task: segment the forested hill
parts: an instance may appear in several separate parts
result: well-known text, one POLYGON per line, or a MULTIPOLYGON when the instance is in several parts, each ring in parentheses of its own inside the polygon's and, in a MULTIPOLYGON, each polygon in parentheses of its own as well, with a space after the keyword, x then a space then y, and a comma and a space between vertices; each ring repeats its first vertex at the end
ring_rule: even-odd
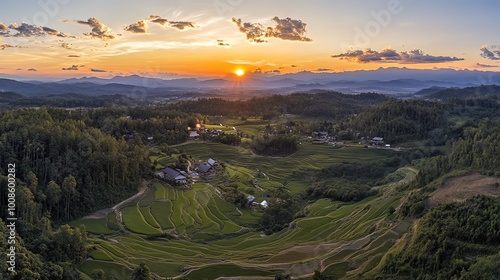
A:
POLYGON ((323 92, 315 94, 296 93, 289 95, 273 95, 268 97, 254 98, 243 101, 229 101, 218 98, 207 99, 203 98, 196 101, 187 101, 174 104, 169 106, 169 108, 184 112, 194 112, 209 115, 240 116, 263 116, 270 118, 284 114, 295 114, 305 116, 343 118, 352 114, 359 113, 367 106, 380 104, 390 99, 384 95, 373 93, 368 93, 356 95, 343 94, 338 92, 323 92))
POLYGON ((454 88, 444 89, 436 92, 432 92, 431 93, 422 97, 432 99, 442 99, 440 100, 458 98, 466 99, 482 97, 493 96, 500 96, 500 86, 494 85, 484 85, 477 87, 468 87, 460 89, 454 88))

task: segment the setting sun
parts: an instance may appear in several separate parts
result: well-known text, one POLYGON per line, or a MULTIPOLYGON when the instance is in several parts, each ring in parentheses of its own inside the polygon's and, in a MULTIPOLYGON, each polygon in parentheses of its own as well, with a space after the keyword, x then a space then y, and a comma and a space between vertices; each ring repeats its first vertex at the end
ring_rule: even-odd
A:
POLYGON ((245 73, 245 71, 241 69, 239 69, 235 71, 235 74, 240 77, 244 75, 245 73))

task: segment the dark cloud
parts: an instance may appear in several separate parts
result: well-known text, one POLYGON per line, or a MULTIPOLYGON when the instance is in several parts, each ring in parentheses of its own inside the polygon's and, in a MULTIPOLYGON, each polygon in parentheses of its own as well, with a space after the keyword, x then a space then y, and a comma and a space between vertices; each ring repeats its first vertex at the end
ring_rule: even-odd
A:
POLYGON ((90 70, 93 72, 108 72, 106 70, 96 69, 91 68, 90 70))
POLYGON ((20 68, 17 68, 16 71, 22 71, 24 69, 20 68))
POLYGON ((268 42, 264 40, 261 38, 264 37, 266 33, 265 30, 261 24, 257 23, 254 24, 249 22, 243 23, 241 19, 232 18, 232 22, 234 22, 238 27, 240 32, 246 34, 246 38, 251 42, 260 43, 268 42))
POLYGON ((38 70, 34 68, 30 68, 26 71, 35 72, 38 70))
POLYGON ((291 65, 291 67, 296 68, 294 67, 298 67, 298 65, 291 65))
POLYGON ((68 35, 64 33, 48 27, 42 27, 43 31, 47 34, 53 36, 55 36, 63 38, 76 38, 76 36, 68 35))
POLYGON ((147 33, 147 29, 146 22, 145 20, 141 20, 137 22, 132 24, 131 24, 124 28, 125 31, 130 31, 128 32, 143 34, 143 33, 147 33))
POLYGON ((490 65, 478 63, 475 65, 482 68, 493 68, 498 67, 500 66, 494 65, 490 65))
POLYGON ((175 28, 176 28, 179 30, 183 30, 187 28, 196 28, 195 24, 194 22, 180 21, 169 21, 169 26, 175 28))
POLYGON ((379 52, 369 49, 363 50, 351 50, 341 54, 330 56, 333 58, 338 58, 360 63, 380 62, 393 63, 407 64, 428 63, 438 63, 465 60, 462 58, 453 57, 447 56, 436 56, 425 54, 421 50, 417 49, 408 52, 404 51, 402 52, 398 52, 393 49, 385 49, 379 52))
POLYGON ((78 55, 68 55, 68 57, 77 58, 81 57, 78 55))
POLYGON ((17 23, 13 23, 9 25, 9 29, 17 31, 17 33, 12 35, 12 36, 17 37, 27 37, 42 36, 46 35, 46 34, 42 27, 34 26, 36 25, 32 25, 25 23, 20 24, 22 25, 15 24, 17 23))
POLYGON ((221 39, 217 40, 217 45, 220 46, 230 46, 230 44, 225 42, 224 40, 219 40, 221 39))
POLYGON ((86 66, 84 65, 72 65, 71 67, 63 68, 62 69, 62 70, 69 71, 78 71, 80 67, 81 68, 86 66))
POLYGON ((284 40, 301 41, 312 41, 312 39, 305 37, 306 29, 307 24, 302 22, 301 20, 295 20, 288 17, 284 19, 281 19, 275 16, 272 20, 278 24, 274 28, 268 27, 266 31, 266 37, 270 37, 279 38, 284 40))
MULTIPOLYGON (((485 45, 480 49, 481 51, 481 55, 484 59, 485 58, 492 60, 500 60, 500 49, 497 45, 496 50, 490 50, 490 48, 486 45, 485 45)), ((492 47, 495 48, 495 47, 496 46, 492 47)))
POLYGON ((260 68, 256 68, 258 69, 255 69, 253 73, 258 74, 262 73, 262 69, 260 68))
POLYGON ((270 70, 265 72, 265 73, 270 74, 280 74, 281 72, 282 71, 276 69, 274 70, 270 70))
POLYGON ((93 38, 98 38, 104 40, 113 39, 117 37, 115 36, 119 36, 113 34, 111 29, 99 21, 98 19, 94 18, 89 18, 89 19, 85 21, 79 20, 75 21, 67 20, 61 20, 64 22, 76 22, 76 23, 88 26, 92 28, 91 32, 87 33, 83 33, 83 35, 93 38))
POLYGON ((168 20, 160 17, 160 16, 155 15, 151 15, 149 18, 150 21, 154 23, 161 24, 159 25, 165 26, 168 22, 168 20))
POLYGON ((327 68, 320 68, 316 69, 316 71, 321 72, 329 71, 333 71, 333 69, 327 68))

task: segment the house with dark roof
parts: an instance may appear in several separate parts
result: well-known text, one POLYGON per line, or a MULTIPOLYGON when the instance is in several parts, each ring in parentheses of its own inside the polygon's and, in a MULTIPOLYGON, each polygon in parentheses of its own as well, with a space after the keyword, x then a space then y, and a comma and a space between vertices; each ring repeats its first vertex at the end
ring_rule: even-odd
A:
POLYGON ((375 145, 384 145, 384 139, 381 137, 374 137, 370 142, 375 145))
POLYGON ((183 175, 178 171, 167 167, 162 170, 164 174, 164 178, 170 180, 174 181, 181 184, 187 184, 187 177, 183 175))

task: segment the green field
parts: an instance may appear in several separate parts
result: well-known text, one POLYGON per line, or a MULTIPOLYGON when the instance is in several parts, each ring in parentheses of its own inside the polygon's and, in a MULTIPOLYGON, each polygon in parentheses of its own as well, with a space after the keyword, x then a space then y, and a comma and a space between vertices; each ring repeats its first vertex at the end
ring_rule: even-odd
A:
MULTIPOLYGON (((394 195, 392 184, 378 187, 381 194, 355 203, 347 203, 322 199, 307 205, 307 216, 295 220, 289 228, 269 236, 264 235, 251 229, 258 221, 263 212, 237 208, 220 197, 213 185, 224 180, 240 182, 242 188, 254 183, 266 190, 284 185, 294 192, 304 191, 304 182, 295 183, 301 172, 310 169, 319 169, 335 162, 376 161, 391 155, 391 151, 350 147, 335 149, 328 145, 313 145, 305 142, 296 154, 286 158, 268 158, 256 156, 243 148, 209 143, 191 143, 178 147, 182 151, 201 159, 213 157, 227 166, 222 177, 208 183, 202 182, 193 183, 190 190, 181 189, 159 182, 153 182, 141 198, 121 210, 126 234, 113 234, 106 240, 94 239, 96 250, 92 252, 93 261, 85 261, 80 270, 88 274, 92 269, 113 264, 131 268, 142 261, 146 263, 153 273, 161 277, 185 276, 190 279, 213 279, 224 276, 271 276, 278 272, 288 273, 297 277, 313 273, 317 269, 330 273, 338 277, 353 278, 370 272, 381 262, 385 253, 404 233, 407 225, 393 221, 389 216, 389 209, 401 203, 399 196, 394 195)), ((108 234, 117 230, 106 226, 118 223, 116 217, 108 214, 108 218, 91 222, 83 220, 75 221, 74 225, 84 223, 95 233, 108 234)), ((401 169, 404 174, 415 174, 413 169, 401 169)))

